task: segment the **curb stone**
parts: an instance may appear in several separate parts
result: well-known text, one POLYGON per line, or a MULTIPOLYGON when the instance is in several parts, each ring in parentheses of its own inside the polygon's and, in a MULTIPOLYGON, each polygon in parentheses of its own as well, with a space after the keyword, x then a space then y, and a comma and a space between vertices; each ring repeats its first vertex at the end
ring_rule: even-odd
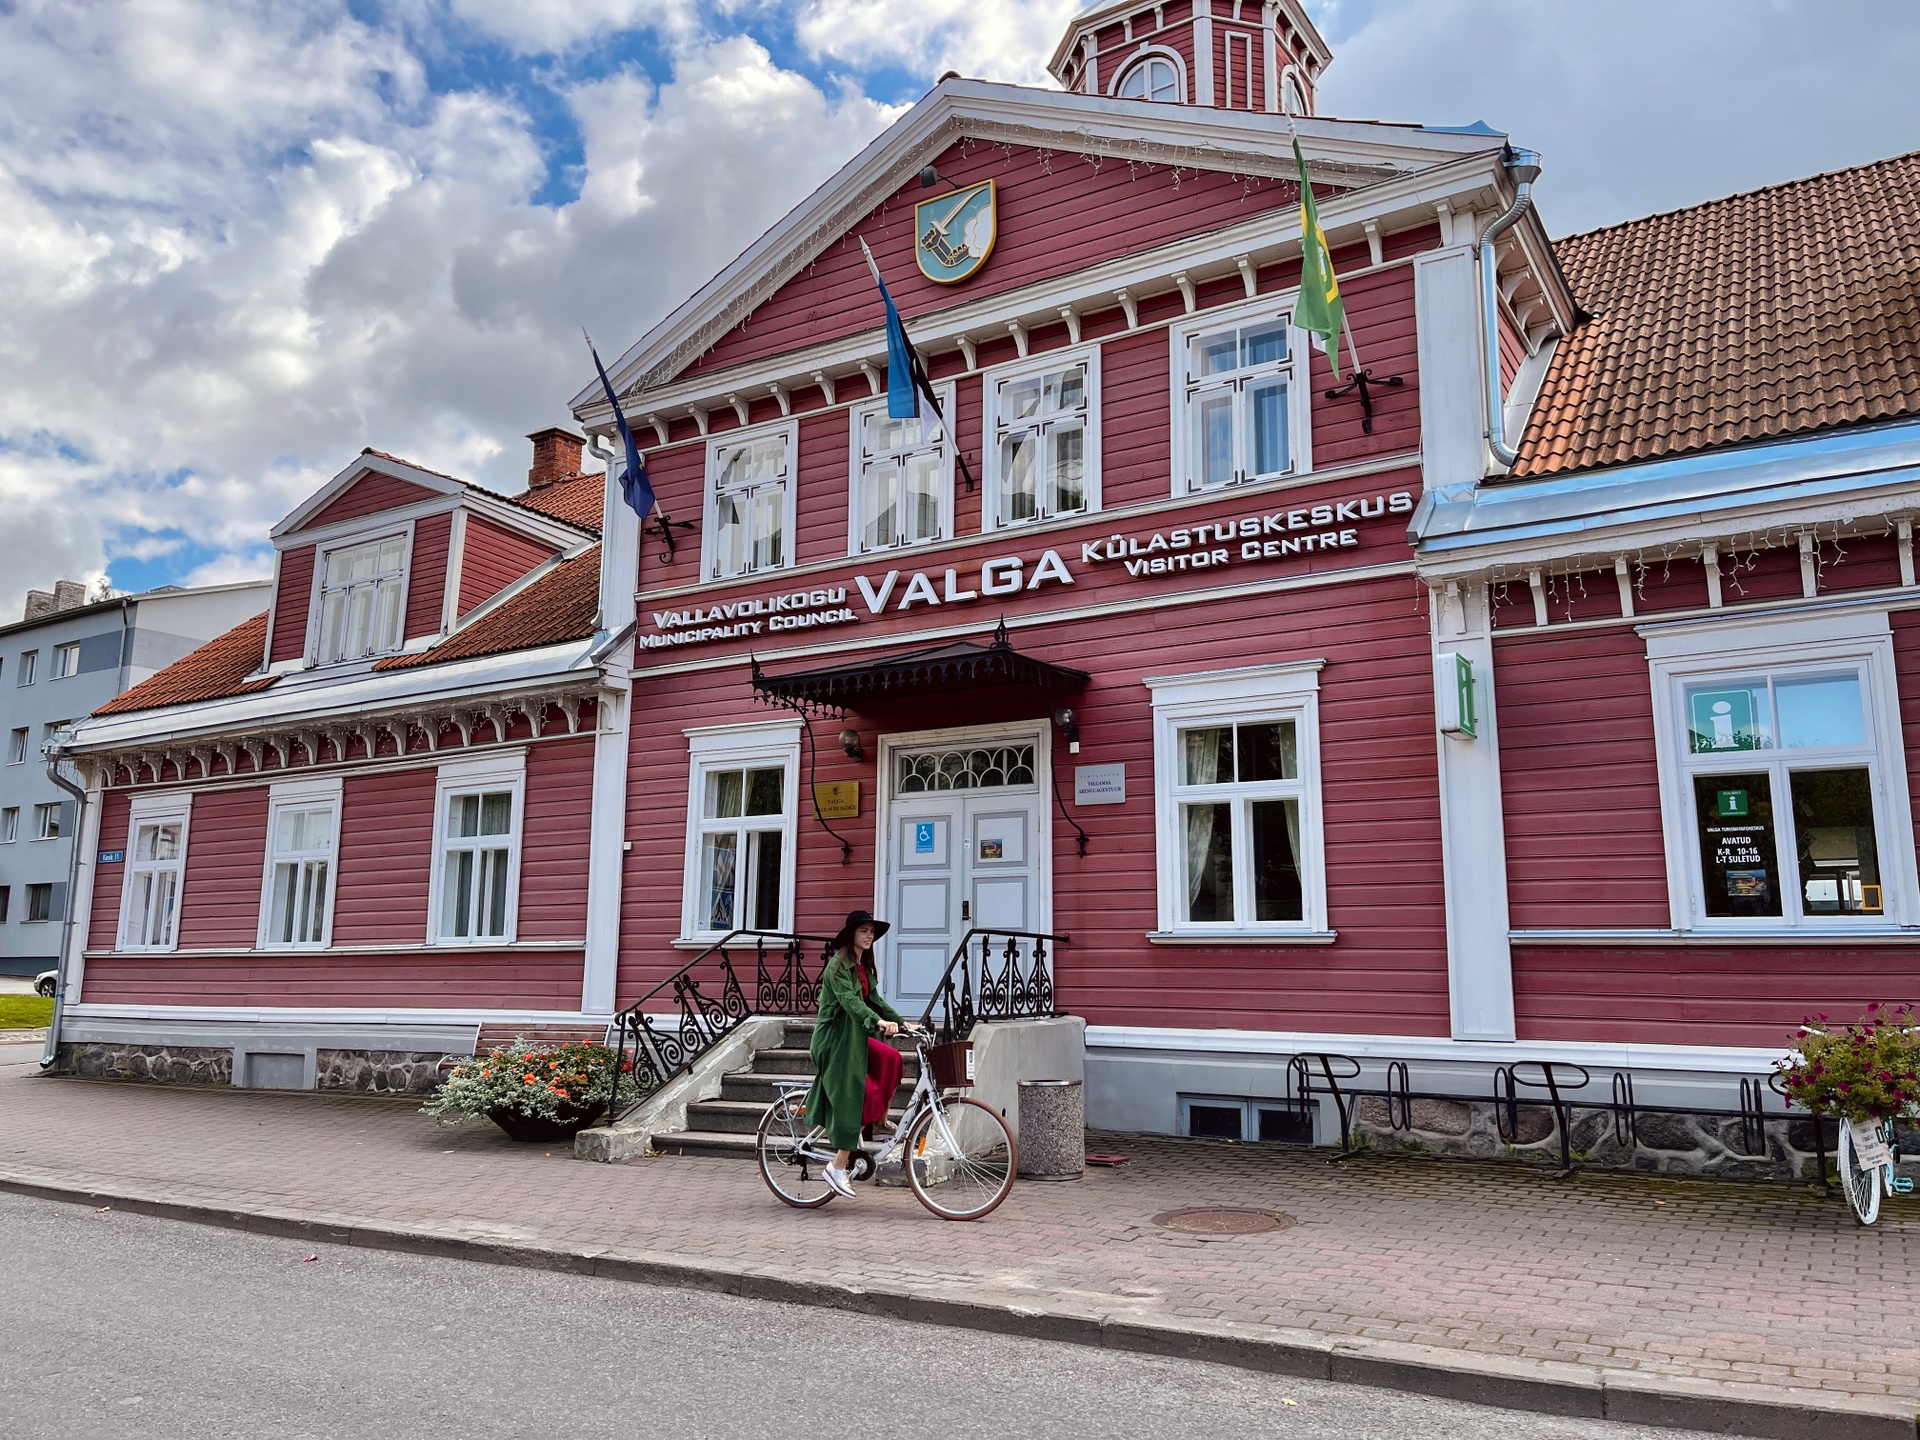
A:
POLYGON ((249 1210, 0 1176, 0 1192, 306 1241, 562 1272, 844 1310, 924 1323, 1223 1364, 1268 1373, 1393 1389, 1509 1409, 1778 1440, 1920 1440, 1920 1418, 1911 1401, 1673 1377, 1221 1321, 1159 1321, 1094 1311, 981 1301, 870 1284, 857 1285, 776 1275, 720 1260, 562 1248, 430 1228, 324 1219, 262 1208, 249 1210))

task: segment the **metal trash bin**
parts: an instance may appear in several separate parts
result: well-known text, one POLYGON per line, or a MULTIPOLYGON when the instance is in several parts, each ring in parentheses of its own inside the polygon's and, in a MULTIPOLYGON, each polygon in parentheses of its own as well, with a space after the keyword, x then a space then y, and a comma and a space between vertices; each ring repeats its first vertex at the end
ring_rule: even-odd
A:
POLYGON ((1040 1180, 1073 1180, 1082 1177, 1085 1163, 1083 1083, 1078 1080, 1043 1079, 1019 1081, 1019 1177, 1040 1180))

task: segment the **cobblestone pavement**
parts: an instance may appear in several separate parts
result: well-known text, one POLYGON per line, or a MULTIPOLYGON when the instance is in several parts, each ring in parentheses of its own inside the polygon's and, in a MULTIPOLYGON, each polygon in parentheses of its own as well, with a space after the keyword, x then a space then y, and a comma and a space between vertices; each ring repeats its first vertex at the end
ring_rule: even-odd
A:
POLYGON ((511 1144, 489 1126, 438 1127, 404 1102, 53 1079, 0 1064, 0 1180, 86 1188, 350 1225, 405 1225, 441 1235, 712 1261, 805 1282, 911 1287, 921 1294, 1150 1321, 1240 1322, 1649 1374, 1920 1400, 1920 1204, 1893 1202, 1876 1228, 1857 1229, 1841 1203, 1799 1187, 1587 1174, 1559 1183, 1533 1170, 1480 1163, 1365 1157, 1334 1167, 1321 1151, 1190 1144, 1140 1136, 1098 1135, 1089 1144, 1131 1157, 1072 1184, 1022 1183, 988 1222, 957 1226, 927 1215, 906 1191, 859 1187, 858 1199, 803 1213, 779 1206, 747 1162, 680 1156, 604 1166, 574 1161, 566 1150, 511 1144), (1277 1210, 1293 1223, 1268 1233, 1217 1237, 1178 1234, 1153 1217, 1189 1205, 1277 1210))

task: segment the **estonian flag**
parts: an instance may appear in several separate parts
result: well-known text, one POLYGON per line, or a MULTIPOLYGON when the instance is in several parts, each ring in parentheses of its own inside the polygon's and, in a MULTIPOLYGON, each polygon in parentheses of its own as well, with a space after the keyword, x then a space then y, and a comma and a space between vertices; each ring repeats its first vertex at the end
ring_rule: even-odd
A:
POLYGON ((909 341, 897 309, 869 247, 862 238, 861 247, 885 306, 888 359, 887 378, 888 416, 892 419, 920 418, 919 397, 924 396, 942 434, 946 436, 970 491, 975 488, 975 481, 965 456, 952 436, 942 410, 918 353, 909 341))
POLYGON ((625 453, 625 470, 619 478, 623 497, 643 522, 656 505, 656 499, 642 458, 604 367, 590 337, 586 337, 599 377, 611 406, 625 453))

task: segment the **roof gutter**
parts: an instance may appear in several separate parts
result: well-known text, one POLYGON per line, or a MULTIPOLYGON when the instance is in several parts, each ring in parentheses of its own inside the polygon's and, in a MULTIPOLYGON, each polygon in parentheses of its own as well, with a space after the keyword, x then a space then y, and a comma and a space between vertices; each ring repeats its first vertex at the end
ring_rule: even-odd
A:
POLYGON ((1506 443, 1499 345, 1497 269, 1494 242, 1532 210, 1532 185, 1541 171, 1539 152, 1509 147, 1503 161, 1508 174, 1516 183, 1515 199, 1508 209, 1483 228, 1478 241, 1483 307, 1483 335, 1485 354, 1487 411, 1485 435, 1490 452, 1503 470, 1510 470, 1519 457, 1516 449, 1506 443))

